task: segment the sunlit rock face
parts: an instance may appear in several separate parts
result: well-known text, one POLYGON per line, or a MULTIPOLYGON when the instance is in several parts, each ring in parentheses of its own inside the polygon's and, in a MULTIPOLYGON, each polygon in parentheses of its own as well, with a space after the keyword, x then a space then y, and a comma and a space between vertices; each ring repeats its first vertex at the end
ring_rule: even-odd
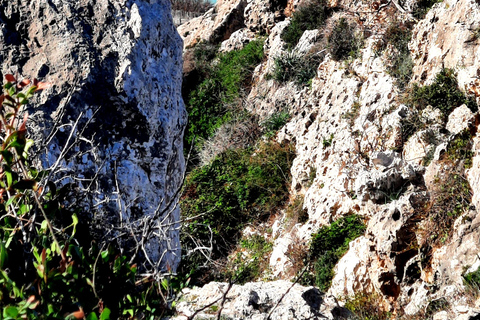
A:
MULTIPOLYGON (((37 141, 43 166, 47 168, 57 165, 61 172, 57 177, 67 177, 57 183, 74 182, 78 191, 85 195, 84 205, 94 224, 102 227, 108 237, 119 237, 121 243, 133 242, 131 236, 123 236, 130 225, 133 233, 141 220, 155 218, 156 235, 144 241, 143 255, 148 255, 152 264, 161 269, 175 269, 179 261, 180 253, 178 229, 179 211, 173 200, 182 180, 184 165, 182 137, 187 118, 181 94, 182 60, 182 41, 172 23, 169 0, 145 1, 130 1, 86 0, 72 2, 59 0, 14 2, 1 0, 0 5, 0 74, 14 73, 21 77, 35 77, 52 84, 51 88, 39 95, 29 107, 31 136, 37 141), (170 214, 156 214, 163 211, 170 214)), ((140 239, 141 235, 137 233, 135 238, 140 239)))

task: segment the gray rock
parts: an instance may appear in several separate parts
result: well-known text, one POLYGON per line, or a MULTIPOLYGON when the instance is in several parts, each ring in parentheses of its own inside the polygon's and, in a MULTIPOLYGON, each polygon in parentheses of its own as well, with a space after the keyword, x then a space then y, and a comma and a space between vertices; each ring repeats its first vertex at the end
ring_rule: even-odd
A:
MULTIPOLYGON (((133 1, 83 0, 78 2, 57 0, 16 2, 0 0, 0 47, 1 75, 12 73, 25 77, 37 77, 54 85, 34 100, 28 111, 30 115, 30 131, 40 147, 40 158, 44 167, 49 168, 58 164, 64 178, 57 183, 75 182, 85 198, 84 204, 86 212, 90 212, 94 223, 108 231, 110 237, 122 234, 128 225, 135 227, 153 217, 156 210, 161 211, 171 204, 181 183, 184 167, 182 135, 186 121, 186 114, 181 94, 182 60, 182 43, 172 22, 169 0, 147 1, 139 0, 133 1)), ((180 257, 179 235, 176 226, 179 219, 179 210, 171 205, 171 214, 158 217, 153 227, 158 231, 156 237, 145 240, 145 252, 159 269, 175 269, 180 257)))

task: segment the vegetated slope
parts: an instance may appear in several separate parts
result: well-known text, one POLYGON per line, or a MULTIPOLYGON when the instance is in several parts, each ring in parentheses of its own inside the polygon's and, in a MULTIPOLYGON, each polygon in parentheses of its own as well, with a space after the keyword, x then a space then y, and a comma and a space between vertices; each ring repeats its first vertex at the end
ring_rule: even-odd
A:
MULTIPOLYGON (((305 284, 317 284, 337 298, 350 300, 348 304, 360 317, 369 318, 374 313, 384 320, 394 314, 406 318, 431 318, 436 314, 451 318, 474 317, 477 292, 472 287, 478 266, 479 234, 477 228, 478 174, 477 139, 479 82, 477 78, 478 60, 480 7, 476 2, 462 1, 387 3, 354 2, 289 1, 276 15, 269 2, 247 1, 243 16, 244 26, 229 34, 220 45, 220 51, 241 48, 255 37, 256 30, 266 30, 265 58, 253 73, 252 88, 242 105, 263 123, 277 115, 287 113, 286 122, 273 137, 279 143, 295 144, 296 156, 291 168, 290 205, 267 222, 244 231, 244 235, 255 234, 272 243, 268 268, 258 274, 258 279, 294 279, 301 274, 305 284), (336 240, 328 239, 329 228, 342 228, 346 237, 336 240), (333 243, 345 249, 326 251, 315 243, 333 243), (373 303, 379 308, 368 309, 373 303)), ((255 261, 255 254, 240 244, 230 260, 234 262, 239 253, 248 261, 255 261)), ((195 44, 195 34, 186 35, 187 29, 202 30, 193 20, 181 33, 187 40, 187 46, 195 44)), ((242 1, 229 1, 218 18, 228 22, 229 14, 238 14, 228 10, 242 1)), ((205 30, 206 34, 215 34, 221 28, 205 30)), ((205 40, 218 41, 214 36, 205 40)))

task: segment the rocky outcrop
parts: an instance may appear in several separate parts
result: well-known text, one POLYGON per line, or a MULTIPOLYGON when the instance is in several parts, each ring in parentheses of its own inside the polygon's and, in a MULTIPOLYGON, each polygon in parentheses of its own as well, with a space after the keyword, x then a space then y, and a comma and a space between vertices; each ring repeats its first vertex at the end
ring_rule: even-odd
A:
POLYGON ((313 319, 347 319, 350 313, 339 305, 335 298, 324 294, 314 287, 305 287, 285 281, 277 281, 268 283, 259 282, 242 285, 234 285, 230 288, 228 283, 212 282, 201 288, 184 289, 182 300, 176 307, 179 316, 173 319, 180 320, 187 320, 198 310, 205 309, 196 314, 198 319, 217 319, 219 311, 221 316, 230 319, 248 319, 257 320, 276 319, 281 320, 296 319, 300 320, 313 319))
MULTIPOLYGON (((308 212, 308 222, 284 227, 285 216, 279 216, 272 224, 273 249, 269 261, 272 278, 289 279, 295 274, 289 254, 293 246, 307 248, 313 234, 320 228, 345 215, 356 214, 362 216, 367 226, 365 235, 350 243, 350 248, 335 267, 335 275, 328 293, 338 298, 361 294, 378 295, 378 303, 386 310, 404 313, 408 318, 429 311, 435 319, 475 319, 478 315, 479 299, 468 295, 462 275, 479 269, 477 220, 480 201, 479 112, 465 105, 455 105, 447 112, 436 105, 426 105, 416 110, 404 99, 405 89, 392 74, 389 53, 396 49, 386 44, 395 23, 413 32, 408 46, 413 65, 410 83, 421 86, 431 84, 441 69, 454 68, 460 90, 473 95, 479 103, 480 6, 478 2, 467 0, 448 0, 434 5, 423 19, 412 18, 411 11, 421 5, 414 1, 396 2, 328 1, 338 9, 326 23, 324 29, 305 31, 297 46, 288 54, 294 58, 326 49, 316 69, 316 75, 308 85, 301 86, 293 82, 281 83, 271 79, 276 59, 287 53, 281 35, 291 19, 277 19, 273 11, 257 16, 252 12, 263 12, 268 5, 249 0, 244 13, 245 26, 222 43, 223 52, 239 48, 259 30, 268 30, 264 48, 266 60, 254 70, 252 89, 245 106, 262 120, 280 111, 288 110, 291 118, 276 136, 278 142, 295 142, 297 155, 292 166, 291 199, 304 195, 304 207, 308 212), (461 214, 447 211, 447 215, 457 217, 438 239, 428 235, 429 228, 442 222, 426 213, 436 200, 452 167, 447 164, 446 153, 454 140, 467 130, 471 136, 471 166, 461 178, 470 186, 461 214), (329 33, 334 22, 342 18, 351 19, 364 33, 364 46, 356 57, 336 62, 322 42, 329 33), (443 298, 449 307, 433 316, 432 306, 443 298), (414 114, 419 127, 414 134, 404 134, 414 114), (340 12, 356 13, 354 18, 340 12)), ((300 1, 287 1, 284 12, 288 17, 300 1)))
POLYGON ((54 85, 39 96, 28 110, 32 124, 30 129, 39 146, 40 158, 44 167, 61 170, 59 184, 73 182, 84 199, 84 209, 91 214, 92 223, 108 231, 106 235, 112 238, 134 233, 137 241, 143 242, 143 250, 149 257, 148 268, 175 269, 179 261, 180 253, 178 229, 179 211, 176 207, 177 190, 181 184, 184 167, 182 134, 186 121, 186 114, 181 96, 182 58, 182 43, 172 23, 169 1, 129 1, 86 0, 77 2, 63 1, 0 1, 0 57, 2 74, 12 73, 25 77, 36 77, 54 85), (139 227, 151 219, 156 236, 142 240, 139 227))

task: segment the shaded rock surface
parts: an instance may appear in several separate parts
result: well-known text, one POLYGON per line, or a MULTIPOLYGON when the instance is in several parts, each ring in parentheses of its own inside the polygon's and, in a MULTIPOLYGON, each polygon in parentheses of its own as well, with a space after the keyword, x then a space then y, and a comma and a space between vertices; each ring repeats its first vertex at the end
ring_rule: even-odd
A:
MULTIPOLYGON (((36 77, 53 85, 34 100, 29 109, 32 136, 38 141, 41 162, 45 168, 50 168, 58 162, 61 176, 69 178, 58 183, 74 182, 80 192, 85 195, 85 211, 91 213, 92 223, 110 231, 108 236, 113 237, 125 232, 127 226, 135 228, 139 221, 153 217, 157 209, 161 211, 174 202, 184 169, 182 133, 186 122, 186 114, 181 94, 182 60, 182 41, 172 23, 169 1, 132 1, 84 0, 75 2, 54 0, 50 1, 0 1, 0 47, 1 75, 12 73, 22 77, 36 77)), ((176 223, 179 219, 179 211, 174 205, 169 208, 170 214, 156 217, 157 236, 145 241, 145 250, 155 267, 162 269, 175 269, 180 257, 179 238, 176 223)))

